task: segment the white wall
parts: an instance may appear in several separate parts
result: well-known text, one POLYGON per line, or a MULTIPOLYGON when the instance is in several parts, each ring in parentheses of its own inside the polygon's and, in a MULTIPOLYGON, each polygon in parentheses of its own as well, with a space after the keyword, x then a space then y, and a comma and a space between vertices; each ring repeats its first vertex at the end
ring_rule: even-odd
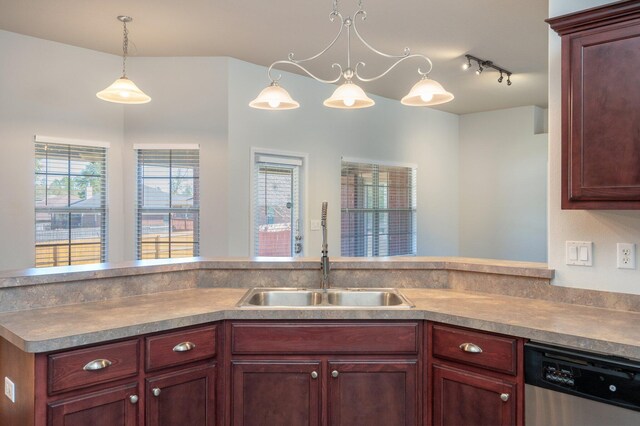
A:
POLYGON ((460 256, 547 262, 547 150, 548 134, 536 134, 534 127, 536 118, 547 112, 536 107, 531 106, 462 115, 460 121, 460 256))
MULTIPOLYGON (((633 242, 640 249, 640 211, 564 211, 560 209, 561 169, 561 58, 560 37, 550 29, 549 42, 549 126, 550 144, 549 167, 549 266, 557 271, 553 283, 557 285, 640 294, 640 270, 620 270, 616 268, 616 258, 615 251, 617 242, 633 242), (594 245, 594 267, 565 266, 565 244, 566 240, 581 241, 592 241, 594 245)), ((549 16, 553 17, 612 2, 599 0, 549 0, 549 16)))
POLYGON ((127 73, 153 100, 148 104, 127 106, 125 113, 125 147, 123 151, 124 197, 125 202, 124 251, 126 259, 135 259, 135 220, 136 185, 134 144, 200 144, 201 183, 200 218, 201 256, 223 256, 227 254, 227 211, 226 207, 228 167, 227 137, 227 57, 176 57, 172 58, 132 58, 127 73))
MULTIPOLYGON (((0 141, 3 154, 0 158, 0 177, 13 185, 4 187, 0 207, 0 270, 30 267, 34 262, 33 161, 33 134, 81 139, 103 140, 111 143, 109 154, 109 261, 134 259, 135 159, 132 144, 198 143, 201 147, 203 190, 201 208, 201 254, 205 256, 249 255, 250 148, 257 147, 300 152, 309 154, 308 219, 319 219, 321 201, 329 200, 330 254, 339 256, 340 160, 342 156, 381 161, 418 164, 418 255, 458 255, 460 241, 459 116, 434 110, 406 107, 395 101, 375 96, 377 106, 366 110, 350 111, 328 109, 321 104, 334 88, 298 75, 284 73, 283 84, 302 104, 301 109, 277 113, 250 109, 247 104, 268 83, 265 68, 228 58, 129 58, 127 72, 154 99, 150 104, 125 106, 99 101, 94 93, 110 84, 119 75, 120 57, 1 31, 0 46, 3 60, 0 64, 0 141)), ((319 255, 320 233, 306 232, 307 256, 319 255)))
POLYGON ((302 105, 299 109, 280 112, 257 110, 248 107, 248 103, 269 83, 264 67, 229 59, 229 236, 229 255, 247 256, 249 252, 251 147, 266 148, 305 153, 309 155, 308 212, 305 237, 306 255, 313 256, 320 254, 321 236, 319 231, 308 232, 309 219, 320 219, 321 201, 328 200, 329 250, 331 256, 340 256, 340 169, 342 156, 384 161, 418 164, 418 254, 456 255, 457 251, 458 172, 457 167, 458 148, 457 143, 458 116, 428 109, 413 109, 382 97, 373 97, 377 104, 373 108, 349 111, 326 108, 321 104, 335 88, 295 74, 283 73, 281 84, 302 105))
MULTIPOLYGON (((105 141, 112 143, 108 153, 108 163, 116 165, 121 162, 123 129, 123 106, 107 103, 96 98, 95 93, 112 83, 118 76, 120 61, 118 57, 0 30, 0 181, 2 185, 0 208, 0 270, 32 267, 35 260, 34 237, 34 135, 41 135, 105 141)), ((109 258, 118 260, 123 247, 121 230, 124 224, 122 212, 122 177, 116 168, 109 171, 108 183, 109 235, 109 258)))

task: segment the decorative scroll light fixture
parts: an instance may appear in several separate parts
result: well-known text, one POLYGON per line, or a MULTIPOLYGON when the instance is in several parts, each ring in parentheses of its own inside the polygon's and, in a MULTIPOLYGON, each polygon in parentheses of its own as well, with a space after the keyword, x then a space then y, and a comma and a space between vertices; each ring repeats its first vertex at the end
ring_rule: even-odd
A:
POLYGON ((331 22, 337 20, 340 24, 340 29, 328 46, 313 56, 303 59, 295 59, 294 53, 290 53, 287 60, 277 60, 268 68, 268 74, 271 84, 260 93, 257 98, 250 102, 249 106, 260 109, 275 110, 293 109, 299 107, 299 103, 292 99, 288 92, 279 85, 280 75, 275 78, 272 74, 273 67, 277 65, 291 65, 298 68, 317 81, 328 84, 332 84, 344 79, 342 83, 324 103, 327 107, 347 109, 355 109, 373 106, 375 102, 354 82, 354 76, 358 81, 369 82, 377 80, 385 76, 400 63, 408 59, 417 58, 425 61, 427 66, 426 71, 418 67, 418 74, 422 77, 401 100, 402 104, 412 106, 431 106, 451 101, 455 97, 448 92, 437 82, 428 78, 433 66, 432 61, 426 56, 419 54, 412 54, 407 46, 401 55, 392 55, 384 53, 374 48, 362 37, 357 28, 356 23, 358 18, 365 20, 367 15, 363 7, 362 0, 357 1, 358 8, 352 17, 343 18, 338 8, 338 0, 333 0, 333 9, 329 16, 331 22), (336 62, 331 67, 339 72, 334 79, 323 79, 315 75, 301 64, 317 59, 334 46, 346 28, 347 46, 346 68, 336 62), (352 68, 351 51, 351 37, 352 31, 360 42, 369 50, 382 57, 396 60, 385 71, 378 75, 370 77, 364 77, 360 72, 366 63, 359 61, 352 68))
POLYGON ((499 66, 495 65, 492 61, 486 60, 467 54, 465 57, 467 61, 462 66, 463 70, 469 70, 472 66, 472 61, 476 62, 478 66, 477 70, 475 71, 476 75, 481 75, 485 68, 490 68, 494 69, 500 73, 500 77, 496 81, 501 84, 504 79, 504 75, 508 76, 507 77, 507 85, 510 86, 512 85, 510 78, 513 73, 499 66))
POLYGON ((103 100, 111 102, 127 104, 141 104, 149 102, 152 99, 136 86, 131 80, 126 77, 126 59, 128 55, 128 35, 127 24, 133 20, 130 16, 118 16, 117 19, 123 23, 123 49, 122 76, 109 86, 95 95, 103 100))

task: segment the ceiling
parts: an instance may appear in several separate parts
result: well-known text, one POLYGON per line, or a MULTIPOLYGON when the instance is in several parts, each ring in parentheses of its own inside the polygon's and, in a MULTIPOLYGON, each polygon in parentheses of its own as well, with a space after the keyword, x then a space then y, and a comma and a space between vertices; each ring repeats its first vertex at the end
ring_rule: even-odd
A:
MULTIPOLYGON (((227 56, 266 66, 294 51, 297 59, 313 55, 328 45, 338 31, 338 25, 328 20, 333 0, 19 0, 0 0, 0 29, 119 55, 122 48, 122 26, 115 16, 125 14, 135 18, 129 26, 131 56, 227 56)), ((401 54, 404 47, 410 47, 412 52, 427 55, 434 63, 431 76, 456 96, 455 100, 435 108, 459 114, 528 105, 547 106, 547 27, 548 0, 364 0, 363 4, 368 16, 365 22, 358 22, 358 30, 374 48, 390 54, 401 54), (479 77, 471 70, 464 72, 461 67, 466 53, 488 60, 513 72, 513 86, 497 83, 498 72, 485 70, 479 77)), ((400 99, 418 79, 417 68, 422 62, 407 60, 379 81, 361 84, 368 92, 394 99, 400 99)), ((346 62, 346 38, 342 38, 327 54, 308 67, 311 71, 324 78, 332 78, 331 62, 346 62)), ((366 54, 353 39, 352 62, 367 62, 363 74, 372 75, 385 69, 383 59, 366 54)), ((352 15, 357 8, 357 0, 341 0, 338 7, 344 17, 352 15)), ((295 73, 294 67, 282 67, 295 73)))

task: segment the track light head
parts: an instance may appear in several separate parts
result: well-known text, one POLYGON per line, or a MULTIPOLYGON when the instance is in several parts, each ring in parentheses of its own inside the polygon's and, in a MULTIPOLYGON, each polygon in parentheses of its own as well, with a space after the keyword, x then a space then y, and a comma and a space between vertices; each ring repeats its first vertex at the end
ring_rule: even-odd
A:
POLYGON ((503 73, 504 72, 500 71, 500 76, 497 81, 499 82, 497 83, 502 83, 503 79, 503 73))
POLYGON ((471 58, 467 56, 467 62, 462 65, 462 69, 466 71, 467 70, 472 66, 471 62, 471 58))
POLYGON ((483 71, 484 69, 480 63, 479 66, 477 70, 476 71, 476 75, 480 75, 483 71))
POLYGON ((510 79, 510 77, 508 77, 507 81, 507 85, 510 86, 512 85, 512 83, 510 79))

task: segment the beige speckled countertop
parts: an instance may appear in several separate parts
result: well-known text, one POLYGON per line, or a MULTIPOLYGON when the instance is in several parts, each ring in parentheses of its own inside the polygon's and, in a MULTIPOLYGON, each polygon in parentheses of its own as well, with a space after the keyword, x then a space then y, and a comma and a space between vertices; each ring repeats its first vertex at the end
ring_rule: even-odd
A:
POLYGON ((26 352, 44 352, 225 319, 278 319, 282 320, 315 319, 337 320, 342 319, 423 319, 522 337, 544 342, 616 355, 640 360, 640 313, 550 302, 544 300, 442 289, 402 289, 402 293, 415 303, 416 308, 403 310, 318 308, 310 309, 258 309, 236 308, 235 305, 247 289, 215 288, 196 288, 121 298, 104 301, 4 313, 0 314, 0 335, 26 352))

